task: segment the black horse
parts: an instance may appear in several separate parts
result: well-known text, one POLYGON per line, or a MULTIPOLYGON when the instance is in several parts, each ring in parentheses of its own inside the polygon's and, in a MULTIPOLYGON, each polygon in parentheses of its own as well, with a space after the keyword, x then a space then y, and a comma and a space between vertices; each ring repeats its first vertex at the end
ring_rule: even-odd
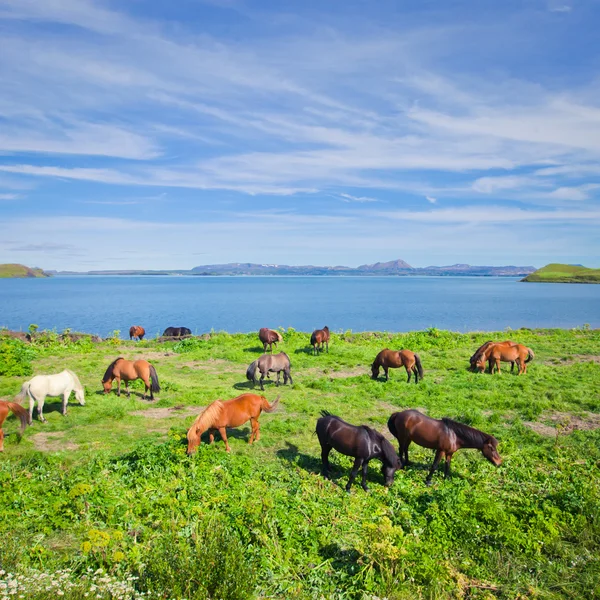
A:
POLYGON ((163 333, 163 337, 182 337, 191 335, 191 329, 184 327, 168 327, 163 333))
POLYGON ((323 476, 328 478, 329 466, 328 456, 332 448, 345 455, 356 457, 346 488, 348 492, 359 470, 362 466, 362 486, 365 491, 369 489, 366 483, 366 479, 369 461, 374 458, 382 461, 383 465, 382 470, 386 487, 392 486, 395 472, 400 466, 400 462, 391 444, 383 435, 367 426, 354 426, 333 415, 326 411, 321 411, 322 417, 317 420, 316 431, 322 450, 323 476))

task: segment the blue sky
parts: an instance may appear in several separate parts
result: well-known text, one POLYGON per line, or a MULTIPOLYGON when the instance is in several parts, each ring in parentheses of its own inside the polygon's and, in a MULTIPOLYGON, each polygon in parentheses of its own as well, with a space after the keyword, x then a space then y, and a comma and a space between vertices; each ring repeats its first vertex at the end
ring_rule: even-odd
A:
POLYGON ((596 0, 385 0, 309 1, 179 0, 173 3, 154 0, 0 0, 0 220, 0 262, 19 262, 51 269, 191 268, 196 265, 225 262, 355 265, 400 257, 415 266, 452 263, 541 265, 554 261, 600 266, 600 3, 596 0))

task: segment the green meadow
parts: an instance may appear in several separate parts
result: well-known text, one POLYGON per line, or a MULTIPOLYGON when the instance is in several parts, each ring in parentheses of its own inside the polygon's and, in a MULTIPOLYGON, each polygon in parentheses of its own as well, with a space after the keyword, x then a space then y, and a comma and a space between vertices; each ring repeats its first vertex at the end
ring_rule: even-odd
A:
POLYGON ((600 283, 600 269, 591 269, 583 266, 554 263, 541 268, 525 277, 522 281, 528 282, 571 283, 600 283))
POLYGON ((19 440, 17 420, 11 415, 5 423, 5 451, 0 456, 0 598, 169 598, 188 599, 297 598, 302 599, 599 598, 600 589, 600 330, 528 330, 465 334, 436 330, 402 334, 346 332, 332 335, 329 354, 311 355, 307 333, 286 330, 279 348, 291 357, 294 386, 275 387, 272 376, 263 394, 271 401, 281 394, 279 410, 261 416, 261 441, 248 446, 249 425, 228 432, 232 452, 227 454, 219 437, 213 446, 203 443, 195 455, 187 457, 185 432, 201 409, 213 400, 230 398, 252 389, 245 377, 247 365, 263 353, 256 334, 216 333, 179 342, 128 342, 115 337, 95 345, 88 338, 73 342, 51 333, 38 334, 32 344, 0 337, 0 397, 11 400, 30 375, 73 369, 86 389, 86 406, 80 406, 72 396, 66 418, 60 414, 60 399, 47 398, 44 425, 36 419, 19 440), (331 452, 332 481, 321 478, 320 448, 314 430, 320 411, 326 409, 352 423, 370 425, 391 438, 385 423, 392 412, 414 407, 434 417, 450 417, 497 436, 503 465, 496 469, 477 450, 459 450, 452 462, 453 477, 445 481, 440 470, 427 488, 424 479, 433 458, 432 451, 411 445, 411 466, 397 473, 392 488, 384 488, 380 462, 370 462, 367 494, 356 483, 349 494, 344 491, 353 459, 331 452), (142 400, 143 383, 134 382, 131 397, 102 394, 101 378, 108 364, 118 356, 147 359, 156 367, 162 389, 156 401, 142 400), (500 376, 468 372, 470 354, 487 339, 512 339, 533 348, 535 355, 526 375, 517 376, 504 364, 500 376), (405 370, 391 370, 390 382, 371 380, 369 366, 379 350, 408 348, 419 353, 426 374, 422 382, 407 384, 405 370))

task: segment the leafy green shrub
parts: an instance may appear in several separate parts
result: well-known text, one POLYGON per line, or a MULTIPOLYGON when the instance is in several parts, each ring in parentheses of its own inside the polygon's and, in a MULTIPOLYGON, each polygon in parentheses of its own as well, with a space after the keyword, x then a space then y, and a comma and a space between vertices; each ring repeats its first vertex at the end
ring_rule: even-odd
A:
POLYGON ((0 375, 9 376, 23 376, 32 374, 31 360, 35 357, 35 351, 21 341, 16 339, 5 338, 0 340, 0 375))

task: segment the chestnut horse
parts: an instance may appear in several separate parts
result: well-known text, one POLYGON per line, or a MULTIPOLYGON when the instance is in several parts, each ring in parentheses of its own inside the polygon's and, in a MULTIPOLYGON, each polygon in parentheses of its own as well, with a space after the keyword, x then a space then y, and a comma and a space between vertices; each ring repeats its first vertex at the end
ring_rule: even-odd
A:
POLYGON ((145 336, 145 330, 143 327, 134 325, 129 330, 130 340, 136 337, 139 341, 143 340, 144 334, 145 336))
POLYGON ((498 442, 496 438, 481 431, 447 418, 439 420, 431 418, 414 409, 405 411, 393 413, 388 421, 388 427, 390 431, 399 442, 399 451, 402 469, 408 464, 408 447, 413 441, 420 446, 436 450, 434 461, 426 479, 426 484, 430 486, 432 477, 441 460, 445 455, 445 479, 450 476, 450 464, 453 454, 461 448, 473 448, 481 450, 486 459, 497 467, 503 462, 497 451, 498 442))
POLYGON ((319 351, 323 351, 323 344, 325 344, 328 353, 328 343, 330 339, 330 333, 329 329, 326 325, 323 329, 313 331, 311 337, 310 342, 313 347, 313 352, 316 356, 319 351))
POLYGON ((158 393, 160 390, 159 380, 155 368, 151 364, 144 360, 130 361, 123 358, 119 357, 109 365, 103 377, 102 382, 105 394, 108 394, 112 388, 112 381, 117 378, 117 395, 120 396, 121 380, 125 380, 125 390, 129 398, 130 394, 128 386, 129 381, 135 380, 140 378, 144 381, 145 387, 144 394, 141 398, 146 399, 146 392, 150 390, 150 399, 154 399, 154 392, 158 393))
MULTIPOLYGON (((484 351, 488 349, 492 345, 498 343, 508 346, 516 345, 516 343, 509 340, 502 342, 498 342, 488 341, 481 345, 470 358, 470 370, 477 371, 477 363, 484 351)), ((511 372, 513 372, 515 363, 513 360, 511 363, 511 372)))
POLYGON ((263 344, 263 351, 266 352, 267 350, 268 345, 272 354, 273 351, 273 345, 283 341, 281 334, 277 331, 266 328, 261 328, 258 335, 260 340, 263 344))
POLYGON ((4 401, 0 401, 0 452, 4 450, 4 433, 2 429, 2 425, 11 410, 20 420, 21 426, 19 435, 22 435, 28 422, 28 414, 27 410, 17 403, 4 401))
POLYGON ((225 401, 217 400, 210 404, 196 419, 187 433, 188 445, 187 454, 193 454, 201 442, 201 434, 208 429, 210 443, 214 443, 214 431, 218 430, 226 447, 226 451, 231 452, 226 433, 226 427, 238 427, 250 420, 252 430, 249 440, 249 444, 260 439, 260 429, 258 420, 262 411, 273 412, 279 403, 279 395, 271 405, 265 397, 249 393, 245 393, 235 398, 225 401))
POLYGON ((489 371, 492 374, 495 366, 498 375, 500 372, 500 362, 516 362, 518 367, 518 375, 527 372, 527 363, 534 359, 534 354, 531 349, 521 344, 516 344, 504 342, 490 345, 481 353, 476 363, 476 368, 481 372, 485 372, 485 362, 488 361, 489 371))
POLYGON ((409 350, 394 351, 387 349, 383 349, 377 356, 371 366, 372 372, 372 379, 377 379, 379 374, 380 367, 382 367, 387 381, 389 380, 389 376, 388 372, 389 368, 398 368, 404 366, 408 375, 407 384, 411 380, 411 370, 415 377, 415 383, 418 383, 419 378, 423 378, 424 374, 419 355, 409 350))

